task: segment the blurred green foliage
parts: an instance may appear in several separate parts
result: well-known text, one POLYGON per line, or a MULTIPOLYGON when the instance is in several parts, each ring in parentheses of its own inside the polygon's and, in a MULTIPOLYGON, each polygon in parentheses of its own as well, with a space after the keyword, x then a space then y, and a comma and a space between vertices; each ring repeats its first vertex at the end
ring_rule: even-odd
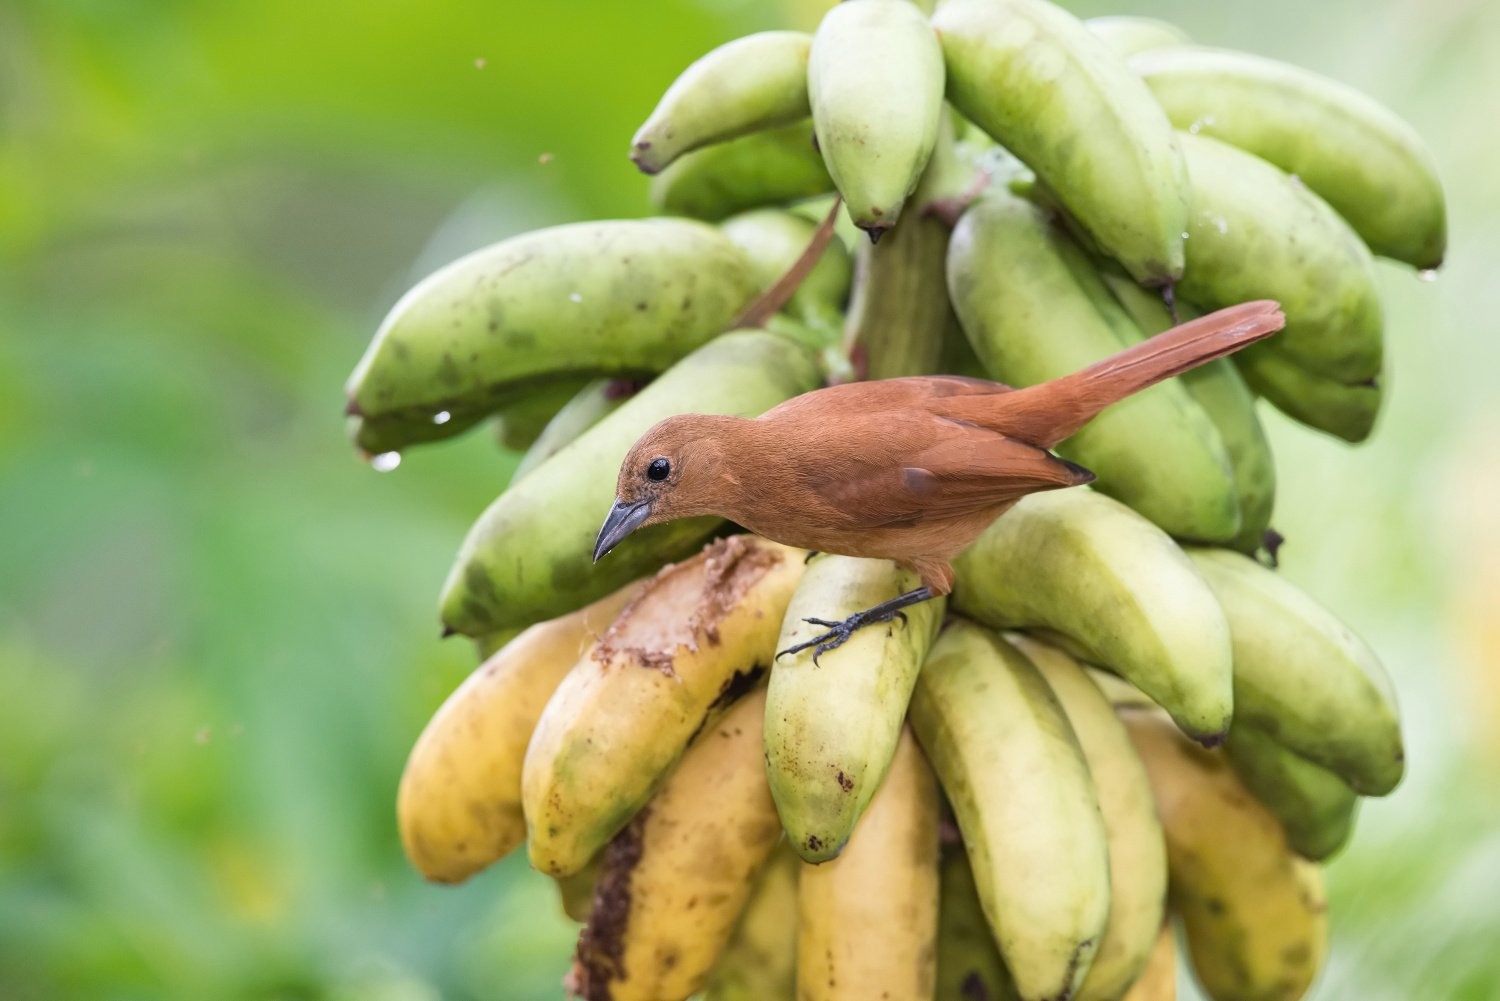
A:
MULTIPOLYGON (((524 999, 558 997, 573 935, 547 882, 515 856, 459 889, 427 887, 404 863, 394 829, 393 792, 406 751, 429 714, 475 663, 467 644, 438 642, 434 597, 465 527, 504 485, 515 462, 485 429, 411 454, 383 477, 357 461, 342 434, 340 385, 385 309, 418 277, 465 251, 527 228, 576 219, 644 214, 645 184, 624 158, 628 137, 673 75, 704 50, 748 30, 817 20, 817 0, 568 0, 524 5, 503 0, 8 0, 0 9, 0 999, 73 999, 524 999)), ((1199 4, 1161 0, 1134 9, 1178 20, 1199 39, 1284 56, 1360 85, 1407 114, 1435 146, 1454 202, 1452 263, 1435 286, 1384 267, 1390 305, 1392 402, 1372 445, 1354 451, 1275 419, 1288 571, 1375 642, 1394 671, 1408 710, 1412 767, 1406 786, 1364 811, 1354 847, 1332 867, 1337 949, 1317 997, 1500 997, 1500 794, 1471 735, 1500 716, 1467 698, 1450 611, 1478 556, 1444 500, 1500 429, 1494 379, 1500 367, 1500 187, 1494 167, 1500 106, 1500 8, 1489 0, 1199 4)), ((1131 8, 1097 2, 1074 6, 1083 15, 1131 8)))

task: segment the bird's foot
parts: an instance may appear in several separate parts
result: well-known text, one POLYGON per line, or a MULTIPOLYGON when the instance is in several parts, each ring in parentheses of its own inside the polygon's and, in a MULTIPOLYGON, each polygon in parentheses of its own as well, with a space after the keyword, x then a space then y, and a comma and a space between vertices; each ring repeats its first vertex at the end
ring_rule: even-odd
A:
POLYGON ((814 647, 813 661, 816 666, 821 655, 843 645, 860 629, 870 625, 890 622, 899 618, 905 626, 909 622, 902 608, 930 599, 933 595, 929 589, 922 587, 881 604, 854 614, 841 621, 807 618, 802 620, 811 624, 825 627, 826 631, 802 643, 797 644, 779 652, 776 659, 814 647))

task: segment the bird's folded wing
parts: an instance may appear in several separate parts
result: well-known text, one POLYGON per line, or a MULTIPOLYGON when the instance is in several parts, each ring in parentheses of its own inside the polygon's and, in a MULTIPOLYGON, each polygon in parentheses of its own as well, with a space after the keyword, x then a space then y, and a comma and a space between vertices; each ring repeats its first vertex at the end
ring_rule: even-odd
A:
POLYGON ((1038 491, 1073 486, 1092 481, 1093 473, 1037 447, 962 422, 934 419, 941 428, 918 448, 883 456, 868 456, 843 466, 838 475, 816 485, 821 495, 862 528, 909 524, 972 514, 1038 491))

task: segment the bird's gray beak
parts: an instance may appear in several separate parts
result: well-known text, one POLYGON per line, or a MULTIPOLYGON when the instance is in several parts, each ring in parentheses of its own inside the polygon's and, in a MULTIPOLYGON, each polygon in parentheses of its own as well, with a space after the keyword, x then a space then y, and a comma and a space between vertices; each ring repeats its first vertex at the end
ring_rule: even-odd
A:
POLYGON ((596 562, 626 538, 644 522, 651 515, 651 504, 649 500, 644 500, 630 504, 626 504, 617 498, 606 518, 597 539, 593 557, 596 562))

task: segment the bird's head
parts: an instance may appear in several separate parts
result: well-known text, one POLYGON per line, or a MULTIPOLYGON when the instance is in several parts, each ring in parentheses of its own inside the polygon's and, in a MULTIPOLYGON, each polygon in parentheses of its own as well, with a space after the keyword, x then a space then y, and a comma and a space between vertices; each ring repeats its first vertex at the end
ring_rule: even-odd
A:
POLYGON ((671 417, 659 422, 638 440, 623 460, 617 481, 617 497, 598 535, 594 555, 596 562, 638 528, 683 517, 724 512, 719 508, 738 484, 736 473, 723 461, 726 438, 733 427, 747 422, 735 417, 690 414, 671 417))

